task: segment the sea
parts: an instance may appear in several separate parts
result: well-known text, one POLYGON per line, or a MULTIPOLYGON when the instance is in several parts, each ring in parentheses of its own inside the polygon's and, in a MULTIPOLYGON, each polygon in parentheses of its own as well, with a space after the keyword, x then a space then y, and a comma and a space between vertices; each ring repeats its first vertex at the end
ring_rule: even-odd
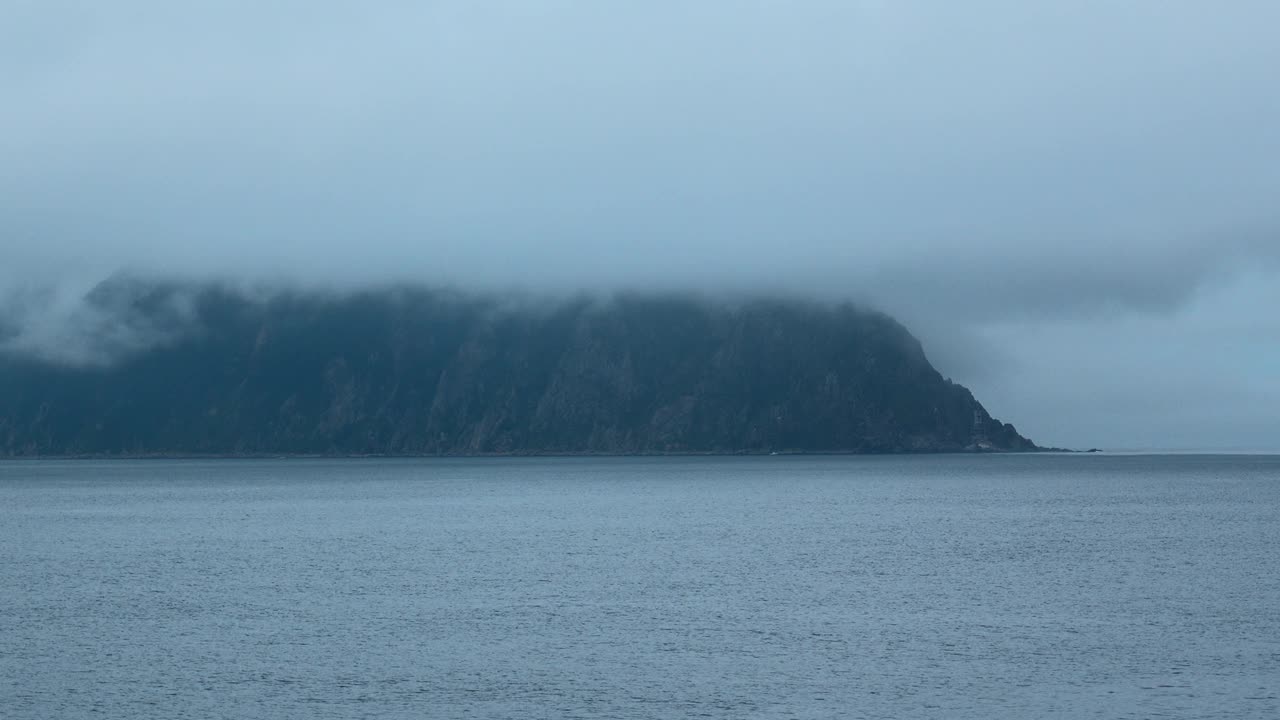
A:
POLYGON ((33 718, 1256 718, 1280 718, 1280 456, 1104 454, 586 458, 153 460, 24 460, 0 462, 0 718, 33 718))

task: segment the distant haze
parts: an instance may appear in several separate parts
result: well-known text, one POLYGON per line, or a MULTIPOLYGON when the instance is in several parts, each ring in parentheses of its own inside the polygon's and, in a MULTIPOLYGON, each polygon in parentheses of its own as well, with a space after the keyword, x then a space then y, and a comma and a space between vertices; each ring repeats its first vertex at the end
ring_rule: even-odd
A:
POLYGON ((112 272, 346 288, 397 281, 556 293, 627 288, 799 294, 852 299, 888 310, 920 336, 939 370, 970 386, 991 412, 1043 445, 1280 449, 1280 41, 1280 4, 1271 0, 1080 2, 735 1, 615 3, 581 1, 304 3, 13 0, 0 7, 0 280, 5 298, 0 343, 14 350, 68 341, 81 293, 112 272))

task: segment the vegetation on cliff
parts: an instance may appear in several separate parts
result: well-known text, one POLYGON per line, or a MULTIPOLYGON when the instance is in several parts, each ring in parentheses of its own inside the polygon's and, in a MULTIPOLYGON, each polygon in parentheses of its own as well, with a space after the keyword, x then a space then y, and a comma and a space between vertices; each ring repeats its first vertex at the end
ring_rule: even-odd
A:
POLYGON ((98 289, 89 299, 132 339, 149 334, 147 342, 121 343, 109 359, 67 362, 12 351, 0 356, 0 454, 9 456, 199 454, 352 454, 910 452, 1037 449, 1011 426, 992 419, 967 389, 944 378, 929 364, 919 342, 890 317, 849 306, 765 299, 724 302, 672 295, 632 295, 520 305, 508 299, 404 288, 335 295, 296 292, 254 296, 221 288, 119 283, 98 289))

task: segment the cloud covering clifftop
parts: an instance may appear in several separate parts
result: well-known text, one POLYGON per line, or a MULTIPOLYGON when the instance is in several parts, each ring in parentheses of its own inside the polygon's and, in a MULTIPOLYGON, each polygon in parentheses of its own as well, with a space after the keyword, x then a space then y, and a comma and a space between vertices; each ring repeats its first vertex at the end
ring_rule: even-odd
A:
MULTIPOLYGON (((399 282, 550 292, 642 288, 802 294, 855 299, 893 312, 921 334, 939 363, 1047 438, 1062 444, 1106 444, 1121 428, 1094 435, 1098 416, 1152 427, 1169 413, 1154 410, 1171 385, 1212 386, 1237 409, 1225 418, 1259 440, 1280 435, 1274 418, 1248 397, 1280 402, 1274 382, 1276 321, 1263 308, 1280 282, 1280 93, 1274 80, 1280 7, 1270 2, 1021 3, 737 2, 615 4, 566 2, 286 3, 132 1, 101 6, 55 1, 10 3, 0 10, 0 71, 6 79, 5 111, 0 114, 0 280, 9 296, 53 298, 8 313, 8 343, 50 344, 79 327, 75 300, 111 273, 347 288, 399 282), (1135 358, 1146 352, 1160 368, 1084 372, 1098 354, 1135 358), (1049 390, 1066 376, 1096 409, 1071 406, 1049 390)), ((1196 421, 1189 415, 1139 443, 1155 443, 1196 421)), ((1176 442, 1215 437, 1213 422, 1176 442)))

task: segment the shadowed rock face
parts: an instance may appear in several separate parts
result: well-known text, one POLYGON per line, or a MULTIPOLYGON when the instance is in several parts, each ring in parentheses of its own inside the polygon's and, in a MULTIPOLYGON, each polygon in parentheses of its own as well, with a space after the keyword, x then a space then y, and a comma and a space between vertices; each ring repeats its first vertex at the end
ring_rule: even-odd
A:
POLYGON ((262 301, 221 289, 133 285, 100 292, 123 323, 146 327, 152 315, 167 323, 164 341, 104 365, 69 366, 12 355, 0 361, 0 454, 15 456, 71 454, 394 454, 780 452, 914 452, 1037 449, 1011 426, 992 419, 968 390, 943 378, 928 362, 917 340, 891 318, 853 308, 773 300, 716 303, 675 296, 619 296, 607 301, 578 300, 529 308, 490 298, 404 288, 339 296, 281 294, 262 301), (169 297, 180 297, 190 328, 173 332, 169 297))

